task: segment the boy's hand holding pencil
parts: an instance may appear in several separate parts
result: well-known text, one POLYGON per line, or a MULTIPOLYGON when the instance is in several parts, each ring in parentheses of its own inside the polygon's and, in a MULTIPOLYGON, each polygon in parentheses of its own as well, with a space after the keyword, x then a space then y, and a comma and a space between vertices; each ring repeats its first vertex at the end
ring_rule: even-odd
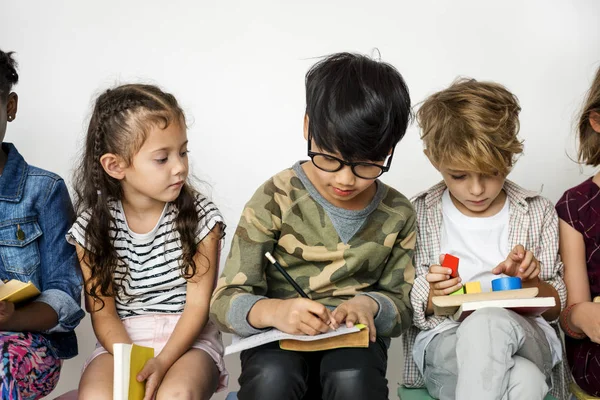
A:
POLYGON ((292 334, 298 334, 315 335, 328 332, 331 329, 337 329, 338 326, 327 307, 313 300, 301 298, 280 300, 277 305, 273 317, 273 326, 281 331, 292 334))
POLYGON ((337 329, 339 325, 327 307, 311 299, 276 260, 268 251, 265 256, 285 278, 298 293, 302 297, 291 299, 267 299, 258 301, 252 308, 248 316, 248 320, 250 324, 259 329, 269 327, 274 327, 285 333, 296 334, 316 335, 320 333, 325 333, 332 329, 337 329))
POLYGON ((295 335, 315 335, 328 332, 331 329, 337 329, 338 326, 328 309, 323 305, 313 300, 302 298, 295 298, 293 299, 265 299, 257 301, 251 309, 248 315, 248 322, 254 327, 258 329, 262 329, 274 327, 283 332, 295 335))

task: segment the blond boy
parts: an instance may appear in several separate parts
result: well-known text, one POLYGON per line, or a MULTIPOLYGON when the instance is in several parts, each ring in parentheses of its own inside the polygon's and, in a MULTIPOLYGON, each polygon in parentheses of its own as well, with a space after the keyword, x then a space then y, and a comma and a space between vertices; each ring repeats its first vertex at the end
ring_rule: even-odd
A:
POLYGON ((558 256, 558 231, 557 216, 552 203, 536 193, 527 191, 506 179, 523 147, 518 137, 520 108, 517 98, 504 87, 495 83, 463 79, 426 99, 417 114, 425 147, 425 153, 434 167, 441 173, 443 181, 413 198, 418 220, 418 235, 414 261, 417 275, 411 295, 411 303, 414 309, 414 325, 405 338, 406 365, 404 383, 408 387, 425 386, 433 397, 441 399, 515 399, 542 400, 549 391, 562 398, 561 346, 555 324, 566 298, 562 264, 558 256), (470 281, 480 281, 484 291, 490 289, 492 280, 502 276, 521 277, 523 287, 538 287, 540 296, 556 298, 556 306, 536 318, 524 317, 514 312, 499 308, 483 309, 475 312, 460 324, 449 319, 433 316, 432 296, 449 295, 470 281), (460 259, 459 277, 451 278, 450 269, 440 266, 444 254, 452 254, 460 259))

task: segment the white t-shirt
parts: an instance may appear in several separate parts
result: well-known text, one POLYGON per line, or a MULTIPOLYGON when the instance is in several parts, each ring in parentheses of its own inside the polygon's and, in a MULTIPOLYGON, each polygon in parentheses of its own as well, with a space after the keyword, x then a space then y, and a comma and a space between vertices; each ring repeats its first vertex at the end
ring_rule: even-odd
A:
MULTIPOLYGON (((474 281, 480 281, 483 292, 491 291, 491 280, 507 275, 495 275, 490 271, 505 259, 511 250, 509 246, 509 202, 507 198, 504 207, 496 214, 489 217, 468 217, 458 210, 452 201, 447 188, 442 195, 442 209, 443 221, 441 229, 440 246, 440 254, 452 254, 460 259, 459 268, 459 273, 462 283, 474 281)), ((460 324, 448 318, 433 329, 419 332, 416 338, 413 350, 413 357, 422 374, 423 372, 425 349, 432 339, 438 334, 460 324)), ((554 365, 562 359, 561 345, 554 330, 544 318, 538 316, 535 321, 543 331, 550 345, 554 365)))
MULTIPOLYGON (((181 274, 180 261, 182 254, 179 232, 175 229, 175 221, 178 211, 174 203, 166 203, 161 216, 153 229, 143 234, 133 232, 129 227, 120 201, 110 201, 109 208, 117 226, 110 227, 110 236, 114 238, 114 244, 118 257, 123 263, 118 266, 114 274, 117 279, 121 278, 126 292, 119 292, 115 298, 117 312, 121 318, 156 313, 182 313, 185 305, 186 295, 186 281, 181 274)), ((200 219, 196 232, 196 245, 214 228, 217 223, 223 223, 223 218, 214 204, 200 195, 196 195, 195 204, 200 219)), ((90 215, 88 211, 79 216, 68 233, 67 240, 72 244, 77 243, 86 248, 85 231, 90 215)))
POLYGON ((490 271, 505 259, 510 252, 508 235, 509 229, 509 200, 505 201, 502 209, 495 215, 488 217, 469 217, 460 212, 453 203, 447 188, 442 196, 442 207, 443 221, 440 240, 440 254, 451 254, 459 258, 459 274, 463 283, 480 280, 483 292, 491 291, 491 281, 500 277, 490 271))

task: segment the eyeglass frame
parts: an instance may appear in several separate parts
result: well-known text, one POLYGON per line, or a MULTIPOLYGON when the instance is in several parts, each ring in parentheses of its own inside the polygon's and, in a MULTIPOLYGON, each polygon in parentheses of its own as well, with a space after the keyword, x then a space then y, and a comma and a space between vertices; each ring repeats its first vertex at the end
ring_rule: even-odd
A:
POLYGON ((328 172, 336 172, 341 170, 345 166, 349 166, 353 174, 359 178, 367 180, 375 180, 381 176, 390 169, 395 147, 396 146, 392 147, 391 153, 387 156, 386 165, 381 165, 373 163, 359 162, 349 162, 328 154, 311 151, 311 143, 312 139, 309 134, 309 136, 307 141, 308 155, 310 158, 313 165, 317 168, 323 171, 328 172), (314 161, 314 156, 322 156, 337 160, 340 164, 338 168, 333 170, 328 170, 318 166, 314 161), (380 174, 375 177, 371 178, 366 178, 361 176, 356 173, 355 168, 357 166, 372 166, 380 168, 381 171, 380 174))

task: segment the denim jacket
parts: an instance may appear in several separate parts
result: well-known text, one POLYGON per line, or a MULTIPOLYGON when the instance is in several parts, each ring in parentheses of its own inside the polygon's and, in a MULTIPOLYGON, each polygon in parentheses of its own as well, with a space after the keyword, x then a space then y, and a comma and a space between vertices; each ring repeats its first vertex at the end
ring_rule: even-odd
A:
POLYGON ((67 243, 65 236, 74 220, 73 207, 64 181, 56 174, 28 165, 13 144, 2 142, 2 148, 8 156, 7 161, 0 179, 0 279, 5 280, 16 279, 24 282, 31 281, 42 293, 34 301, 46 303, 55 310, 58 316, 58 324, 48 331, 42 332, 51 342, 60 358, 70 358, 77 355, 77 341, 74 330, 85 314, 80 306, 81 299, 82 281, 79 271, 78 262, 74 247, 67 243))

